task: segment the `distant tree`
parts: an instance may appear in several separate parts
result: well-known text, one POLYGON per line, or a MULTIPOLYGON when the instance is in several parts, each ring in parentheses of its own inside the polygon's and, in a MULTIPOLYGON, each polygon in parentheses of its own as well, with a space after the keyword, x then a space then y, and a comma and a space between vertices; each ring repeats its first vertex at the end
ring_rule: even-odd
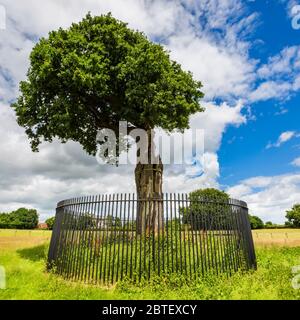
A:
POLYGON ((38 223, 38 215, 36 210, 34 209, 19 208, 17 210, 10 213, 11 224, 12 224, 14 228, 21 229, 33 229, 37 227, 38 223))
POLYGON ((0 213, 0 228, 7 229, 7 228, 11 228, 11 218, 10 214, 6 213, 0 213))
POLYGON ((295 204, 292 208, 291 210, 287 210, 286 213, 286 217, 288 220, 289 226, 299 228, 300 226, 300 204, 295 204))
POLYGON ((273 227, 277 225, 274 225, 271 221, 267 221, 264 226, 267 228, 272 228, 273 227))
POLYGON ((224 191, 213 188, 206 188, 204 189, 199 189, 194 191, 189 194, 189 198, 192 199, 199 199, 212 200, 219 200, 220 202, 225 201, 226 201, 229 199, 229 195, 225 192, 224 191))
POLYGON ((38 223, 38 215, 36 210, 34 209, 19 208, 15 211, 13 211, 9 213, 1 213, 0 216, 0 228, 6 228, 13 229, 11 228, 22 229, 33 229, 37 227, 38 223))
POLYGON ((284 226, 288 228, 292 228, 293 226, 293 224, 291 222, 287 221, 286 221, 284 225, 284 226))
POLYGON ((47 225, 49 230, 53 230, 54 223, 55 221, 55 217, 50 217, 52 218, 48 218, 45 222, 47 225))
POLYGON ((217 189, 211 188, 207 188, 205 189, 201 189, 194 191, 189 194, 189 198, 190 204, 188 207, 180 209, 183 216, 183 223, 190 224, 193 229, 201 229, 203 230, 208 229, 212 229, 225 227, 226 222, 228 219, 228 215, 227 213, 230 209, 229 204, 228 206, 229 195, 223 191, 217 189))
POLYGON ((251 229, 260 229, 264 228, 264 224, 262 220, 258 217, 257 216, 253 216, 249 215, 250 225, 251 225, 251 229))

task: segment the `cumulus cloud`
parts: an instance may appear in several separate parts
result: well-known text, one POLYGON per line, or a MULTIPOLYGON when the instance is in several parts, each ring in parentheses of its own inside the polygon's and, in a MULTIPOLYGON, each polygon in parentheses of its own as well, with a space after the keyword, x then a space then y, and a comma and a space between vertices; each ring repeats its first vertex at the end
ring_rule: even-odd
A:
POLYGON ((292 161, 292 163, 291 164, 295 166, 300 167, 300 157, 296 158, 292 161))
POLYGON ((240 54, 239 52, 231 53, 228 49, 217 46, 208 39, 198 37, 188 34, 189 35, 174 36, 169 39, 168 47, 171 51, 171 57, 175 60, 181 63, 184 68, 192 71, 195 77, 203 82, 205 94, 205 98, 209 100, 217 97, 222 98, 245 96, 250 89, 250 85, 254 78, 254 66, 248 61, 246 56, 240 54))
POLYGON ((288 96, 289 93, 293 85, 287 82, 279 81, 281 82, 271 81, 267 81, 262 83, 253 91, 251 93, 249 96, 251 101, 255 102, 259 101, 263 101, 276 98, 283 99, 288 96))
POLYGON ((260 217, 265 221, 271 220, 276 223, 283 223, 285 220, 285 212, 292 207, 295 203, 299 202, 300 194, 300 174, 287 174, 278 176, 268 177, 262 176, 244 180, 235 186, 231 187, 227 191, 232 197, 241 198, 247 202, 250 212, 250 214, 256 215, 260 217))
POLYGON ((281 133, 276 142, 274 143, 268 143, 266 147, 268 149, 274 147, 279 147, 284 143, 290 140, 295 137, 300 137, 300 134, 295 131, 286 131, 282 133, 281 133))
POLYGON ((219 164, 217 154, 209 152, 205 152, 203 156, 203 174, 199 176, 190 177, 185 174, 186 168, 175 166, 167 167, 165 173, 164 186, 164 190, 170 192, 189 192, 201 188, 206 188, 211 187, 218 188, 218 184, 217 179, 219 176, 219 164))
MULTIPOLYGON (((17 86, 18 81, 24 78, 28 63, 29 53, 35 41, 42 36, 46 36, 49 31, 61 27, 67 28, 72 22, 78 22, 89 10, 94 15, 110 12, 117 18, 128 22, 130 27, 144 31, 151 39, 161 42, 167 49, 171 50, 171 57, 182 63, 183 67, 193 72, 196 78, 203 82, 207 100, 216 97, 235 97, 246 96, 254 79, 255 71, 255 63, 249 59, 248 52, 249 42, 244 40, 254 26, 256 19, 256 14, 247 15, 245 8, 240 0, 221 1, 217 0, 203 1, 186 1, 184 5, 179 1, 157 0, 153 1, 131 0, 120 1, 116 0, 104 1, 89 0, 84 2, 77 0, 68 0, 64 1, 54 0, 45 0, 42 7, 39 0, 29 0, 25 2, 21 0, 12 1, 4 0, 3 4, 6 8, 8 19, 7 31, 1 35, 3 44, 0 48, 1 67, 5 66, 5 71, 4 79, 0 80, 0 91, 5 84, 7 78, 13 79, 13 83, 8 84, 4 96, 8 96, 7 90, 17 86), (17 65, 13 64, 17 60, 17 65)), ((10 96, 11 99, 16 91, 15 89, 10 96)))
POLYGON ((206 109, 204 113, 199 113, 192 116, 190 120, 190 124, 191 128, 199 128, 204 129, 205 135, 205 150, 211 152, 215 152, 219 149, 221 142, 222 136, 229 124, 230 125, 239 126, 246 123, 246 118, 241 112, 243 108, 243 105, 241 101, 238 101, 235 106, 231 106, 226 103, 225 102, 219 105, 211 102, 203 103, 204 108, 206 109))
POLYGON ((285 47, 279 54, 268 58, 268 63, 261 66, 258 70, 258 74, 261 78, 265 78, 276 77, 289 74, 294 71, 300 67, 299 61, 300 57, 300 47, 298 46, 285 47))
POLYGON ((279 99, 281 100, 288 99, 292 94, 300 89, 300 79, 299 75, 300 71, 300 46, 291 46, 283 49, 276 55, 269 58, 267 63, 260 66, 257 71, 258 78, 258 85, 251 93, 249 97, 252 102, 268 100, 269 99, 279 99))

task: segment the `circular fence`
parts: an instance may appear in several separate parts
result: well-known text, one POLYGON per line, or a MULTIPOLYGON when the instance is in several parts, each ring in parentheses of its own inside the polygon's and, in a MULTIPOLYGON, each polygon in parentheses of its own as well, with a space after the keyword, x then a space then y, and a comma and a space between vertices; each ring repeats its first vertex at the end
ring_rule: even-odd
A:
POLYGON ((114 283, 125 278, 130 278, 139 282, 142 278, 148 279, 153 275, 179 273, 191 278, 210 273, 218 274, 223 273, 230 275, 237 270, 247 270, 256 268, 256 259, 248 215, 247 203, 230 199, 220 202, 216 199, 190 198, 189 194, 164 194, 159 198, 153 199, 137 199, 135 194, 112 194, 77 198, 58 202, 55 222, 50 245, 48 259, 48 267, 67 278, 96 283, 114 283))

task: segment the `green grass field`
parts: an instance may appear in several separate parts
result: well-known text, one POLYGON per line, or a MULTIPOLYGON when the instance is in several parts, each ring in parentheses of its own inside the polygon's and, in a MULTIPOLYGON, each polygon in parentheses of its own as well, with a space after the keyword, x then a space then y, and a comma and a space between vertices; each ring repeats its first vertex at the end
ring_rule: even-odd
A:
POLYGON ((47 231, 0 230, 0 265, 6 269, 6 289, 0 289, 0 299, 295 299, 300 300, 300 289, 294 289, 291 283, 293 278, 292 267, 300 265, 300 246, 292 246, 297 242, 287 243, 286 238, 299 241, 294 230, 284 230, 281 243, 275 240, 273 244, 270 239, 280 239, 279 235, 269 237, 270 233, 280 233, 273 230, 264 230, 264 236, 262 236, 263 230, 259 232, 258 240, 255 231, 254 236, 259 270, 245 273, 238 273, 229 278, 210 276, 196 280, 187 282, 179 276, 152 279, 150 283, 143 282, 137 285, 125 280, 112 287, 103 287, 76 283, 64 280, 59 276, 45 272, 45 264, 49 241, 51 233, 47 231), (259 239, 264 239, 261 243, 259 239), (269 239, 266 243, 265 239, 269 239))

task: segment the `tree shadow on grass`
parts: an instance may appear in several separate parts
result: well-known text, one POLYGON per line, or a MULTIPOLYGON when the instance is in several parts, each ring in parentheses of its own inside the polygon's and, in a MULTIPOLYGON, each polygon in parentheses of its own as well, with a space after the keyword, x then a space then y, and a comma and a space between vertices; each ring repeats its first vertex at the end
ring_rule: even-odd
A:
POLYGON ((42 244, 44 245, 41 245, 29 248, 21 249, 17 250, 17 252, 22 258, 30 260, 35 262, 41 260, 45 260, 47 256, 47 251, 48 247, 46 244, 42 244))

